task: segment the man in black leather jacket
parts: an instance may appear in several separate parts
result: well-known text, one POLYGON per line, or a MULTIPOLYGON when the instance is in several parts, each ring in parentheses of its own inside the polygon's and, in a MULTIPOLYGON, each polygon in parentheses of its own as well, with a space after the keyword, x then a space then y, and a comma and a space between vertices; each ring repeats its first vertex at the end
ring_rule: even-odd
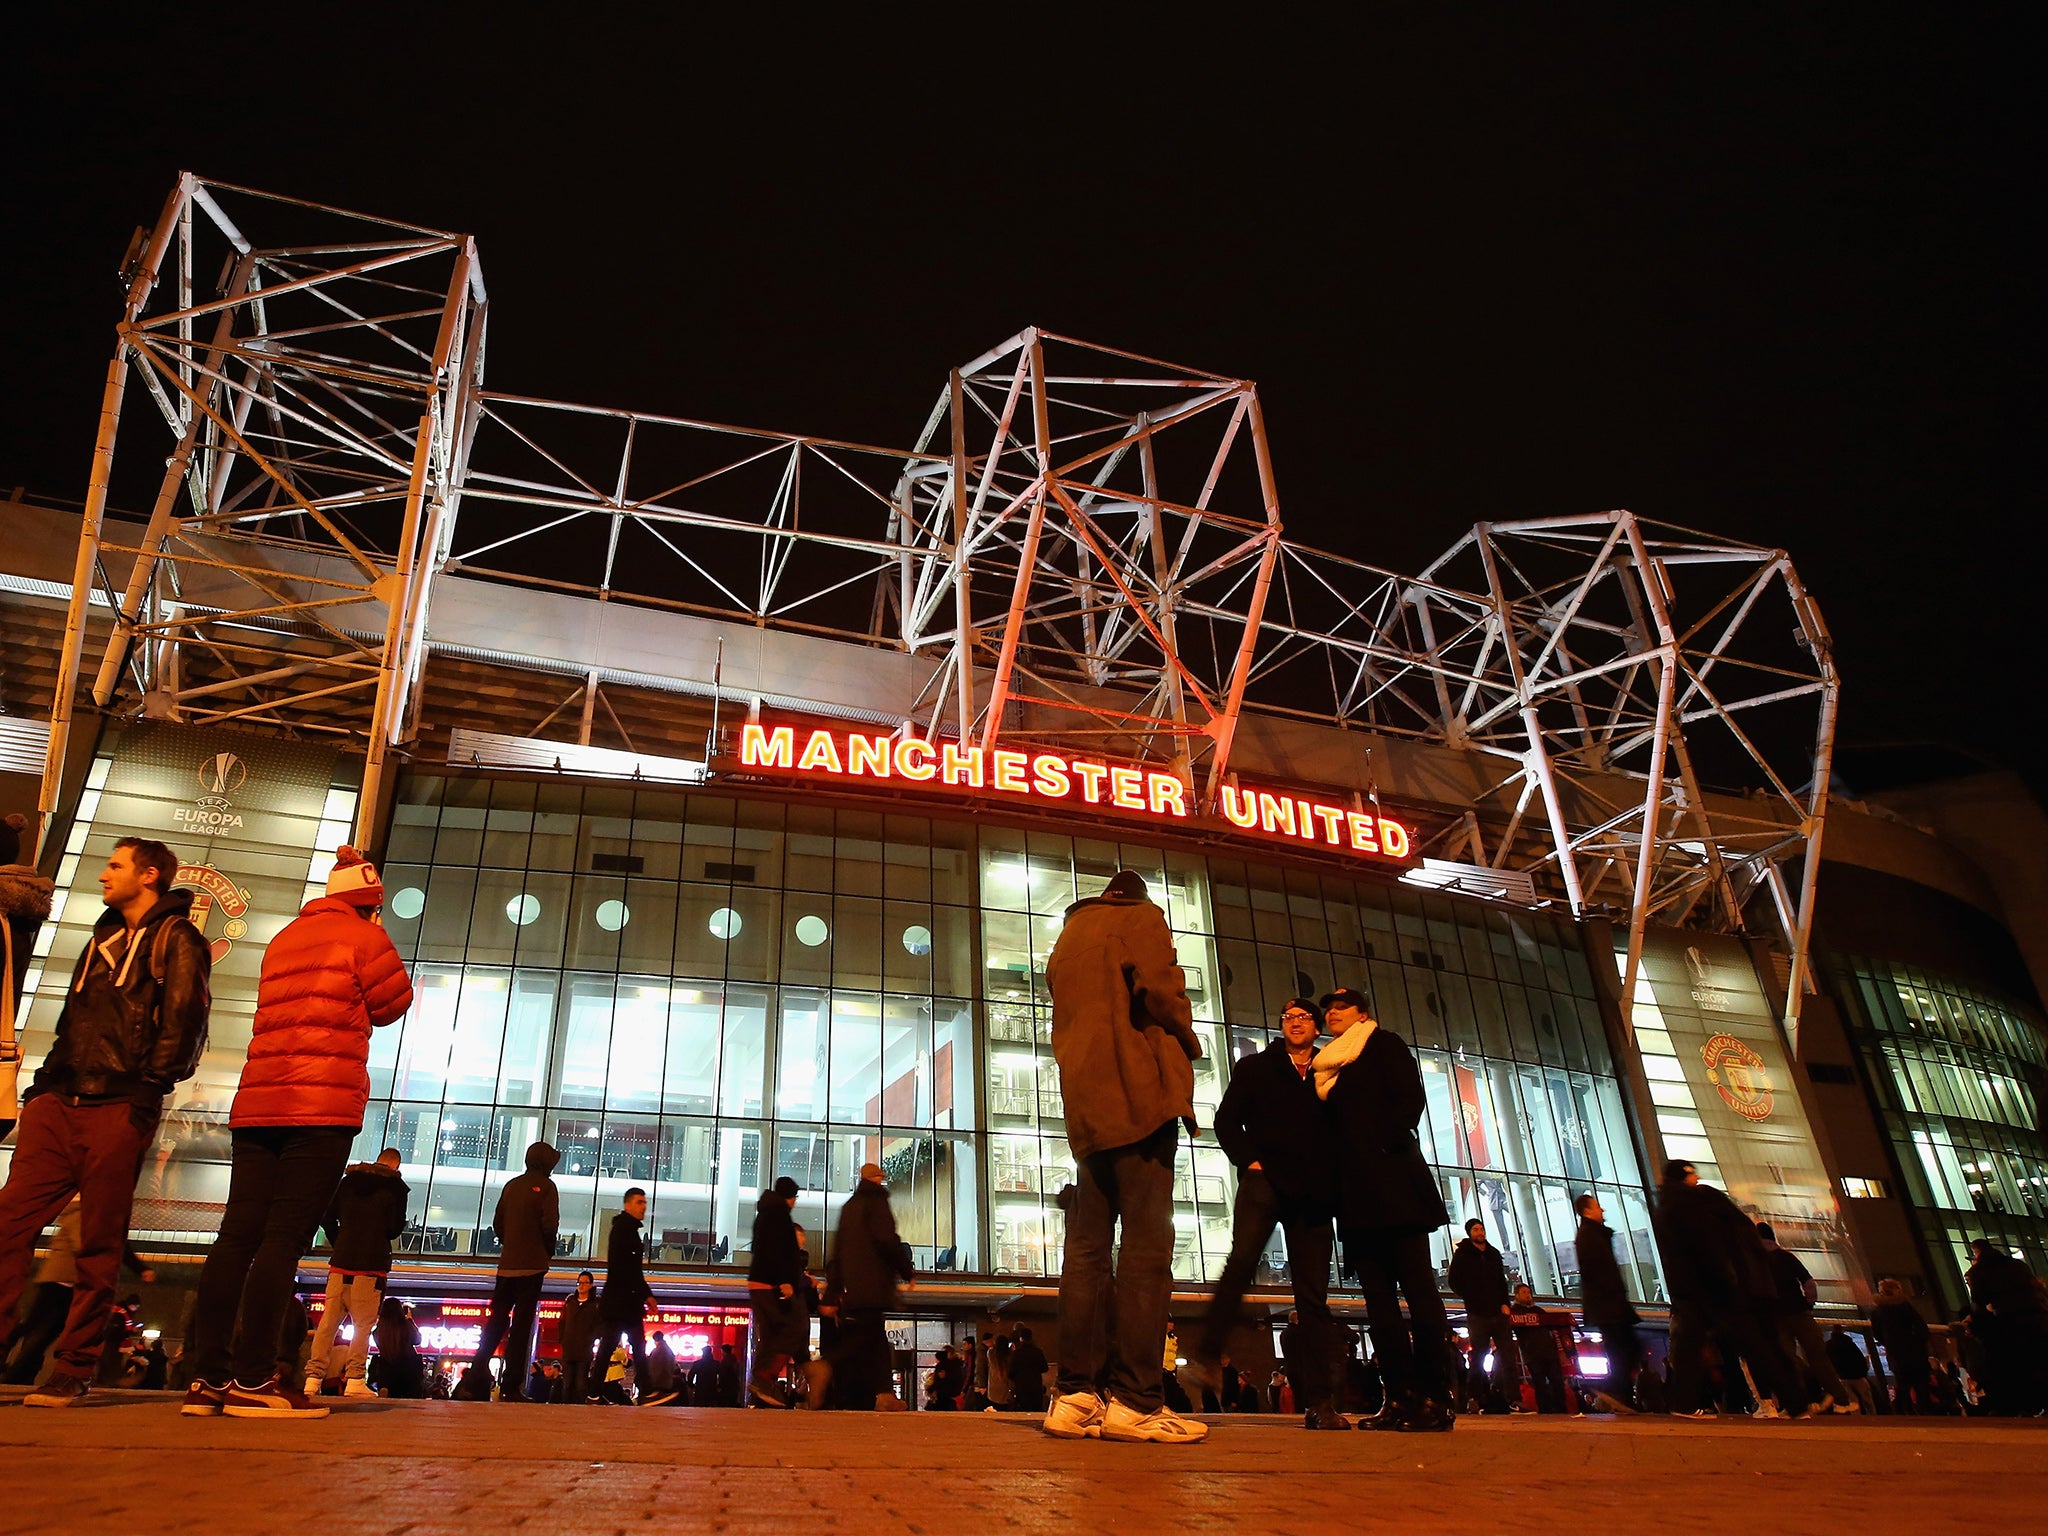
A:
POLYGON ((13 1317, 32 1259, 36 1236, 77 1193, 82 1203, 76 1284, 64 1333, 55 1347, 56 1373, 25 1401, 32 1406, 70 1406, 87 1396, 126 1240, 134 1187, 170 1088, 191 1075, 204 1048, 210 1002, 210 951, 188 916, 192 893, 169 889, 179 867, 175 853, 157 841, 124 837, 116 845, 99 879, 107 905, 77 963, 53 1044, 24 1097, 16 1149, 0 1202, 0 1317, 13 1317))

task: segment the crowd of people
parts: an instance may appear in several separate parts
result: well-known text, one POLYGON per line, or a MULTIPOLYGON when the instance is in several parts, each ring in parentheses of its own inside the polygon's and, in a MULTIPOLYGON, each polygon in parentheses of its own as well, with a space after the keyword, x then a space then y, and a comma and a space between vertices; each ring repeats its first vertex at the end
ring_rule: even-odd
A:
MULTIPOLYGON (((839 1212, 821 1282, 794 1210, 802 1190, 785 1175, 759 1195, 747 1269, 750 1363, 730 1343, 681 1359, 663 1332, 645 1268, 647 1192, 628 1188, 606 1234, 602 1280, 584 1269, 560 1308, 559 1359, 535 1360, 538 1311, 559 1246, 558 1150, 537 1140, 497 1196, 497 1272, 476 1351, 448 1393, 459 1400, 877 1410, 908 1407, 1035 1414, 1053 1437, 1193 1444, 1209 1432, 1194 1412, 1299 1412, 1306 1429, 1447 1432, 1461 1412, 1752 1411, 1763 1417, 1873 1411, 1872 1361, 1841 1328, 1821 1336, 1814 1280, 1793 1253, 1682 1160, 1665 1167, 1653 1219, 1673 1311, 1667 1369, 1650 1361, 1598 1197, 1581 1195, 1576 1245, 1586 1324, 1607 1357, 1596 1387, 1570 1358, 1573 1318, 1540 1307, 1478 1220, 1468 1221, 1447 1272, 1467 1327, 1452 1330, 1430 1248, 1450 1217, 1416 1135, 1425 1096, 1414 1054, 1352 988, 1287 1002, 1272 1046, 1235 1066, 1213 1132, 1238 1172, 1231 1253, 1185 1356, 1172 1320, 1173 1182, 1181 1130, 1196 1136, 1193 1065, 1203 1052, 1165 916, 1130 871, 1068 909, 1047 967, 1075 1181, 1067 1190, 1055 1362, 1022 1324, 936 1351, 920 1380, 900 1381, 886 1320, 916 1281, 880 1166, 867 1162, 839 1212), (1285 1235, 1295 1299, 1277 1370, 1261 1380, 1227 1355, 1247 1290, 1276 1229, 1285 1235), (1362 1290, 1370 1352, 1328 1305, 1333 1259, 1362 1290)), ((388 1285, 410 1195, 396 1148, 349 1165, 367 1104, 370 1037, 410 1007, 412 982, 378 919, 384 888, 373 864, 343 847, 325 887, 266 947, 246 1063, 230 1111, 230 1189, 175 1363, 115 1297, 122 1267, 152 1278, 127 1240, 131 1202, 170 1090, 194 1072, 208 1030, 210 955, 163 843, 122 837, 99 877, 106 906, 78 959, 52 1045, 22 1100, 15 1151, 0 1204, 0 1366, 37 1407, 71 1406, 101 1383, 183 1387, 185 1415, 317 1419, 328 1396, 428 1396, 440 1390, 407 1305, 388 1285), (332 1244, 317 1327, 295 1289, 298 1267, 322 1228, 332 1244), (39 1233, 57 1229, 24 1303, 39 1233)), ((1890 1281, 1871 1320, 1891 1365, 1895 1412, 2048 1410, 2048 1299, 2023 1261, 1980 1239, 1955 1364, 1934 1362, 1925 1319, 1890 1281)), ((10 871, 16 850, 0 847, 0 905, 9 915, 8 985, 19 986, 13 904, 48 904, 48 881, 10 871)))

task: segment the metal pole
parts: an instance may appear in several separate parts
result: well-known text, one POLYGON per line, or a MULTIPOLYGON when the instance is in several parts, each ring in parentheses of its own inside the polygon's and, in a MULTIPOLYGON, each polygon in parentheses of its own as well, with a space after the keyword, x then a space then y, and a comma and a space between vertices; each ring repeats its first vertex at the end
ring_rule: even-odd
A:
POLYGON ((1245 618, 1244 630, 1230 674, 1229 690, 1221 713, 1212 720, 1209 731, 1215 742, 1204 793, 1209 797, 1217 795, 1227 769, 1242 705, 1255 655, 1266 603, 1279 553, 1281 527, 1276 485, 1262 413, 1255 390, 1250 397, 1249 410, 1255 457, 1267 524, 1259 567, 1245 618))
POLYGON ((1674 684, 1677 667, 1670 649, 1664 649, 1658 657, 1659 672, 1658 702, 1630 918, 1628 947, 1623 978, 1624 1022, 1630 1042, 1634 1039, 1632 1012, 1635 987, 1644 947, 1656 842, 1661 815, 1662 790, 1674 684))
POLYGON ((101 529, 106 505, 113 456, 128 368, 125 328, 108 371, 67 612, 65 632, 54 693, 49 737, 39 800, 39 832, 36 858, 40 861, 53 830, 60 798, 93 576, 98 561, 101 529))
POLYGON ((967 468, 963 381, 960 369, 951 370, 949 381, 952 461, 951 486, 953 541, 953 576, 955 607, 955 677, 958 735, 963 747, 971 740, 973 708, 971 565, 968 557, 967 468))
POLYGON ((993 748, 999 736, 1028 605, 1048 497, 1048 480, 1051 474, 1050 433, 1042 345, 1036 329, 1025 333, 1030 337, 1028 357, 1032 386, 1038 479, 1019 560, 1019 566, 996 667, 981 742, 984 750, 993 748))
POLYGON ((1800 1015, 1809 972, 1812 933, 1840 689, 1832 663, 1830 639, 1816 607, 1797 584, 1788 564, 1787 577, 1809 641, 1826 678, 1816 738, 1813 779, 1805 828, 1806 849, 1787 992, 1785 1025, 1788 1047, 1796 1058, 1800 1015))

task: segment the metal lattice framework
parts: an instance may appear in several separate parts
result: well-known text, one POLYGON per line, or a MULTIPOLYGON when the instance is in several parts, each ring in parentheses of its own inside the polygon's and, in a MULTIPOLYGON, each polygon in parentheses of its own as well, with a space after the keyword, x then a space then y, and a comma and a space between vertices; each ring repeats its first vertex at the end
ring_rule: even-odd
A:
POLYGON ((836 638, 928 660, 916 727, 989 745, 1010 738, 1082 745, 1173 766, 1202 797, 1226 780, 1246 709, 1457 749, 1494 766, 1438 851, 1532 875, 1577 910, 1626 906, 1631 989, 1649 921, 1738 929, 1753 892, 1767 886, 1794 956, 1789 1026, 1803 995, 1838 686, 1826 630, 1787 554, 1649 522, 1625 511, 1478 525, 1417 577, 1286 541, 1256 385, 1029 329, 951 373, 913 449, 891 449, 483 390, 484 287, 472 240, 185 177, 133 255, 88 495, 43 796, 54 810, 92 590, 105 591, 117 621, 90 688, 100 710, 348 733, 368 754, 360 836, 373 841, 384 763, 414 733, 434 582, 443 571, 836 638), (145 535, 133 547, 110 543, 103 515, 129 378, 141 379, 173 441, 145 535), (194 282, 217 252, 222 278, 203 300, 194 282), (1804 856, 1796 894, 1781 870, 1804 856))

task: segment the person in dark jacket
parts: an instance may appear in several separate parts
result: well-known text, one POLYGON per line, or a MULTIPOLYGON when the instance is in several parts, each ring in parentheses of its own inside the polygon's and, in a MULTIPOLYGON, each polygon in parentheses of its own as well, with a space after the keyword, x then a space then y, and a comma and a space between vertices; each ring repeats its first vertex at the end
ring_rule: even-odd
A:
POLYGON ((171 1087, 192 1074, 204 1049, 210 1005, 210 951, 191 919, 192 892, 170 889, 179 869, 177 856, 161 842, 126 836, 117 842, 99 878, 106 905, 76 963, 53 1041, 23 1098, 13 1156, 0 1197, 0 1319, 13 1320, 33 1262, 37 1236, 77 1194, 82 1199, 75 1285, 64 1330, 54 1347, 56 1370, 25 1402, 36 1407, 69 1407, 85 1398, 96 1367, 128 1229, 134 1189, 171 1087))
POLYGON ((416 1399, 425 1396, 424 1365, 418 1350, 419 1331, 401 1298, 387 1295, 382 1304, 376 1330, 376 1384, 381 1396, 400 1399, 416 1399))
POLYGON ((374 1030, 402 1018, 413 1000, 410 979, 392 941, 376 919, 385 893, 376 867, 346 845, 339 849, 323 895, 309 902, 265 947, 250 1042, 230 1114, 233 1161, 220 1231, 201 1273, 192 1353, 193 1375, 181 1412, 193 1416, 312 1419, 329 1411, 304 1397, 295 1367, 287 1379, 275 1375, 279 1321, 297 1269, 334 1194, 363 1121, 370 1086, 366 1063, 374 1030))
POLYGON ((1929 1330, 1926 1320, 1907 1297, 1900 1281, 1888 1277, 1880 1282, 1871 1318, 1873 1334, 1887 1357, 1895 1381, 1894 1413, 1928 1414, 1937 1412, 1929 1345, 1929 1330))
POLYGON ((1774 1317, 1776 1343, 1788 1366, 1797 1369, 1797 1357, 1803 1355, 1808 1370, 1821 1389, 1820 1410, 1849 1415, 1861 1411, 1837 1373, 1814 1318, 1813 1309, 1817 1296, 1817 1284, 1801 1260, 1776 1242, 1774 1228, 1767 1222, 1757 1222, 1754 1229, 1763 1242, 1776 1285, 1774 1317))
POLYGON ((344 1364, 344 1396, 374 1396, 366 1380, 368 1352, 392 1262, 392 1241, 404 1230, 409 1190, 399 1171, 403 1156, 397 1148, 386 1148, 374 1162, 353 1165, 346 1171, 322 1221, 331 1245, 324 1304, 307 1365, 304 1393, 309 1399, 322 1393, 330 1353, 343 1320, 352 1323, 353 1333, 344 1364))
POLYGON ((578 1274, 574 1291, 563 1300, 558 1326, 558 1337, 563 1371, 561 1401, 569 1403, 582 1403, 595 1396, 592 1374, 592 1354, 603 1326, 601 1307, 592 1273, 585 1269, 578 1274))
POLYGON ((1060 1074, 1068 1144, 1078 1166, 1066 1220, 1059 1298, 1060 1372, 1057 1397, 1040 1427, 1054 1437, 1191 1444, 1207 1436, 1207 1426, 1165 1408, 1159 1366, 1172 1290, 1173 1184, 1180 1125, 1194 1133, 1193 1064, 1203 1053, 1170 929, 1137 871, 1123 870, 1112 876, 1101 895, 1069 906, 1047 968, 1053 1006, 1052 1043, 1060 1074))
POLYGON ((1514 1286, 1507 1317, 1539 1413, 1560 1414, 1567 1410, 1563 1362, 1555 1326, 1561 1317, 1536 1305, 1532 1288, 1525 1283, 1514 1286))
POLYGON ((1693 1163, 1675 1159, 1665 1165, 1653 1223, 1672 1304, 1670 1394, 1673 1413, 1701 1419, 1714 1416, 1702 1403, 1700 1390, 1708 1335, 1718 1339, 1727 1372, 1734 1377, 1737 1356, 1749 1365, 1762 1417, 1775 1417, 1787 1408, 1795 1411, 1796 1382, 1791 1382, 1769 1322, 1777 1291, 1767 1255, 1750 1219, 1721 1190, 1700 1183, 1693 1163))
POLYGON ((1575 1198, 1574 1209, 1580 1220, 1574 1240, 1586 1326, 1599 1333, 1607 1363, 1608 1390, 1595 1389, 1591 1394, 1607 1412, 1636 1412, 1635 1387, 1644 1356, 1638 1329, 1640 1318, 1629 1297, 1615 1253, 1614 1234, 1604 1221, 1604 1210, 1598 1197, 1588 1192, 1575 1198))
POLYGON ((1864 1351, 1839 1323, 1830 1330, 1825 1347, 1837 1373, 1863 1413, 1874 1414, 1876 1410, 1874 1393, 1870 1379, 1870 1365, 1864 1351))
MULTIPOLYGON (((21 860, 28 819, 18 812, 0 819, 0 1064, 18 1064, 22 1055, 14 1030, 21 994, 40 930, 52 910, 55 883, 21 860)), ((0 1140, 12 1132, 19 1116, 10 1080, 5 1102, 0 1102, 0 1140)), ((33 855, 33 839, 28 850, 33 855)))
POLYGON ((1013 1404, 1017 1411, 1032 1413, 1041 1411, 1045 1403, 1045 1376, 1049 1363, 1042 1349, 1035 1341, 1030 1328, 1020 1324, 1015 1329, 1008 1364, 1013 1404))
POLYGON ((697 1407, 718 1407, 719 1389, 719 1365, 711 1345, 707 1342, 698 1358, 689 1365, 687 1373, 687 1390, 690 1404, 697 1407))
POLYGON ((1314 1003, 1295 997, 1281 1010, 1279 1037, 1265 1051, 1237 1062, 1215 1116, 1218 1144, 1237 1169, 1231 1250, 1204 1319, 1192 1358, 1210 1390, 1222 1383, 1221 1360, 1230 1330, 1238 1323, 1242 1299, 1277 1224, 1284 1230, 1295 1301, 1288 1368, 1308 1430, 1343 1430, 1351 1427, 1333 1403, 1338 1383, 1328 1291, 1333 1249, 1334 1189, 1328 1115, 1316 1096, 1310 1068, 1322 1019, 1314 1003))
POLYGON ((1329 1107, 1338 1160, 1338 1223, 1346 1267, 1358 1276, 1388 1401, 1370 1427, 1427 1432, 1451 1429, 1450 1333, 1430 1256, 1429 1233, 1449 1223, 1449 1216, 1415 1134, 1426 1103, 1419 1070, 1408 1044, 1370 1018, 1362 995, 1346 987, 1323 998, 1326 1022, 1334 1038, 1315 1058, 1316 1091, 1329 1107), (1403 1320, 1400 1298, 1406 1299, 1409 1316, 1403 1320))
POLYGON ((752 1318, 753 1373, 748 1384, 752 1401, 776 1408, 789 1405, 782 1377, 793 1357, 808 1358, 809 1315, 798 1292, 805 1281, 802 1253, 791 1214, 800 1191, 795 1181, 785 1175, 759 1197, 752 1233, 752 1247, 747 1282, 752 1318))
POLYGON ((550 1174, 561 1159, 556 1147, 538 1140, 526 1150, 524 1172, 503 1185, 492 1225, 501 1245, 489 1315, 478 1348, 453 1396, 467 1400, 487 1400, 489 1391, 488 1363, 503 1341, 506 1356, 498 1390, 500 1401, 521 1401, 533 1346, 540 1298, 556 1248, 559 1224, 559 1192, 550 1174))
POLYGON ((728 1408, 741 1407, 743 1366, 734 1345, 727 1344, 722 1347, 718 1364, 717 1406, 728 1408))
POLYGON ((889 1388, 891 1361, 885 1319, 896 1304, 898 1287, 912 1285, 914 1272, 909 1253, 898 1235, 881 1166, 868 1162, 861 1167, 859 1183, 843 1204, 831 1246, 827 1292, 837 1310, 838 1336, 823 1358, 806 1367, 808 1402, 813 1409, 823 1407, 830 1392, 842 1406, 869 1410, 889 1388))
POLYGON ((1983 1340, 1987 1350, 1985 1384, 1992 1414, 2030 1416, 2048 1406, 2048 1303, 2041 1286, 2026 1263, 1989 1238, 1978 1238, 1971 1243, 1972 1261, 1964 1276, 1971 1301, 1970 1329, 1983 1340))
POLYGON ((965 1364, 950 1345, 935 1352, 927 1408, 931 1411, 958 1411, 959 1399, 965 1389, 967 1378, 965 1364))
POLYGON ((639 1400, 640 1406, 663 1406, 675 1404, 678 1396, 678 1373, 677 1362, 664 1333, 658 1330, 653 1335, 647 1354, 646 1375, 640 1384, 641 1390, 639 1400))
POLYGON ((1475 1217, 1464 1224, 1465 1237, 1456 1245, 1448 1269, 1449 1289, 1465 1304, 1473 1373, 1481 1374, 1486 1350, 1491 1348, 1495 1362, 1488 1383, 1488 1398, 1505 1406, 1507 1395, 1515 1390, 1516 1373, 1512 1331, 1508 1321, 1510 1284, 1501 1252, 1489 1243, 1484 1223, 1475 1217))
POLYGON ((648 1204, 645 1189, 635 1186, 624 1192, 621 1209, 610 1226, 606 1254, 607 1275, 600 1295, 600 1310, 604 1326, 595 1345, 592 1384, 601 1384, 615 1347, 623 1336, 630 1353, 635 1382, 644 1381, 645 1320, 654 1307, 653 1293, 644 1273, 645 1245, 641 1232, 648 1204))

